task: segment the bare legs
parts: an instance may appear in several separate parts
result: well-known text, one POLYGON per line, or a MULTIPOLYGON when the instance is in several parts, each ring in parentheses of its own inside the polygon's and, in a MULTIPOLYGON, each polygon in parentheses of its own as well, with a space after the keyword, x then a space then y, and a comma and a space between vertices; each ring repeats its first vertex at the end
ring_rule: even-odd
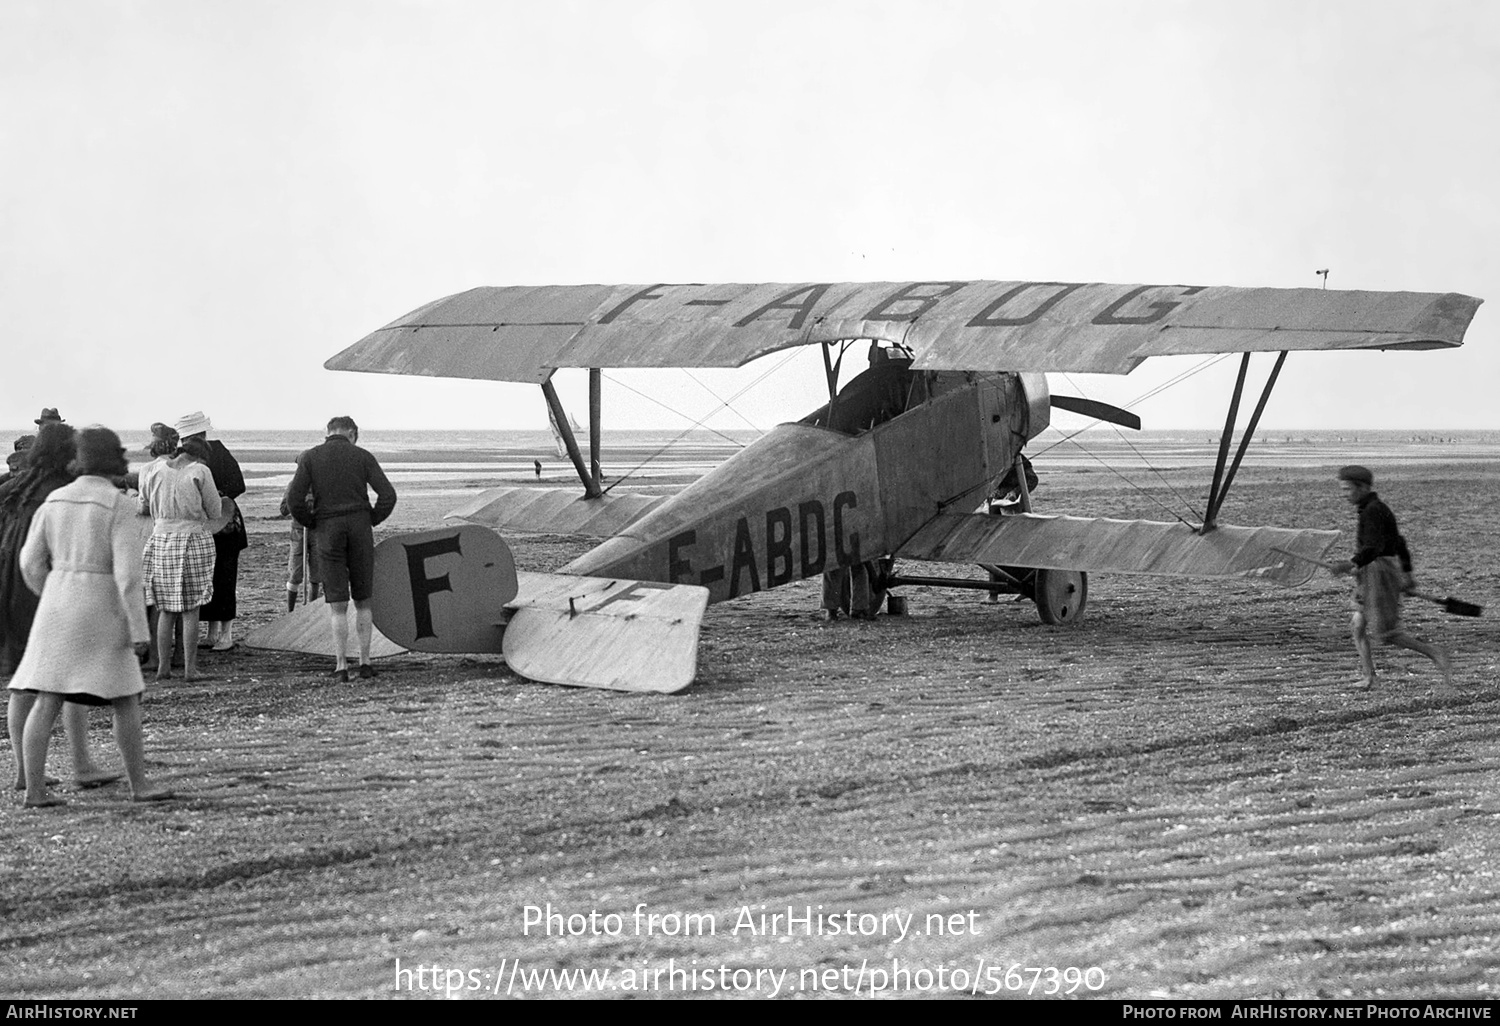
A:
MULTIPOLYGON (((1432 660, 1443 675, 1442 692, 1453 693, 1451 659, 1446 649, 1432 643, 1424 641, 1402 631, 1396 631, 1386 636, 1385 640, 1395 646, 1419 653, 1432 660)), ((1361 673, 1360 687, 1374 688, 1377 677, 1374 663, 1372 646, 1366 627, 1366 620, 1363 612, 1355 612, 1351 621, 1351 632, 1359 658, 1361 673)))
MULTIPOLYGON (((155 635, 158 654, 156 681, 171 679, 170 669, 174 627, 179 615, 165 610, 158 610, 155 635), (167 657, 163 660, 160 653, 167 653, 167 657)), ((199 611, 196 607, 181 613, 184 660, 184 680, 191 681, 197 680, 197 644, 200 624, 199 611)))
POLYGON ((153 801, 173 797, 169 790, 151 785, 146 775, 143 736, 139 698, 138 694, 114 700, 113 705, 115 738, 123 759, 130 785, 132 801, 153 801))
POLYGON ((359 660, 361 666, 368 666, 370 661, 370 652, 373 633, 373 613, 370 599, 354 601, 356 616, 356 632, 360 649, 359 660))
POLYGON ((87 706, 76 703, 65 703, 62 714, 65 733, 68 738, 75 782, 81 787, 94 787, 118 780, 121 774, 103 769, 95 762, 89 741, 89 710, 87 706))
MULTIPOLYGON (((142 669, 148 671, 155 671, 161 667, 160 648, 157 639, 160 621, 160 612, 155 605, 148 605, 147 610, 149 636, 148 641, 149 645, 147 660, 142 669)), ((169 666, 171 657, 169 652, 168 661, 169 666)))
MULTIPOLYGON (((49 807, 64 803, 48 793, 45 772, 45 763, 52 730, 59 712, 65 704, 60 693, 43 692, 34 696, 34 701, 25 719, 22 737, 25 773, 25 806, 30 807, 49 807)), ((134 801, 152 801, 170 797, 170 792, 151 785, 146 775, 142 727, 138 694, 113 700, 115 739, 122 756, 134 801)), ((12 692, 12 710, 15 703, 12 692)))
POLYGON ((48 793, 45 772, 46 755, 54 723, 63 703, 61 695, 49 692, 38 693, 29 714, 26 718, 23 733, 23 745, 26 793, 24 803, 28 807, 44 807, 63 804, 62 800, 53 798, 48 793))
POLYGON ((10 743, 16 760, 17 775, 14 790, 25 790, 27 782, 23 741, 25 725, 35 703, 36 695, 29 692, 10 690, 7 713, 10 743))
POLYGON ((348 602, 329 602, 330 621, 336 664, 335 673, 342 671, 347 672, 348 627, 347 621, 348 602))
MULTIPOLYGON (((348 602, 328 602, 336 665, 335 674, 348 673, 348 602)), ((369 664, 373 630, 373 613, 370 600, 354 600, 355 612, 355 629, 359 647, 359 665, 366 668, 369 664)), ((363 675, 369 675, 369 671, 365 671, 363 675)))
MULTIPOLYGON (((119 774, 101 769, 94 760, 88 738, 88 708, 80 704, 66 703, 63 712, 64 727, 68 738, 75 780, 81 786, 89 787, 111 782, 119 778, 119 774)), ((17 763, 15 790, 26 790, 26 779, 24 749, 24 730, 37 696, 25 691, 10 691, 8 706, 8 725, 11 744, 17 763)))
MULTIPOLYGON (((158 634, 163 613, 155 606, 148 606, 149 646, 147 661, 142 665, 143 672, 154 672, 161 668, 159 651, 158 634)), ((168 670, 179 662, 178 651, 181 645, 181 621, 177 613, 165 613, 165 617, 171 623, 175 625, 174 632, 176 636, 173 641, 173 648, 169 653, 168 670)))
POLYGON ((1366 630, 1366 620, 1362 611, 1356 611, 1351 617, 1351 635, 1357 651, 1360 666, 1361 678, 1356 685, 1366 689, 1374 688, 1376 681, 1376 671, 1374 665, 1372 649, 1366 630))
POLYGON ((1443 675, 1442 692, 1453 693, 1451 665, 1451 658, 1444 648, 1417 638, 1403 632, 1396 632, 1386 639, 1392 644, 1422 654, 1433 661, 1443 675))

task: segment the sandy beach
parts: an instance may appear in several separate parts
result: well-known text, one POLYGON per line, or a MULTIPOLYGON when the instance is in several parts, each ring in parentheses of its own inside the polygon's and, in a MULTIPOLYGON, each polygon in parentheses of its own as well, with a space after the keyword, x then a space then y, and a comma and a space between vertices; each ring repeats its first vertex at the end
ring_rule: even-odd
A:
MULTIPOLYGON (((703 627, 697 684, 675 696, 639 696, 538 685, 515 677, 499 658, 405 655, 382 661, 375 681, 332 685, 323 659, 245 650, 203 656, 204 681, 148 687, 144 714, 150 770, 180 801, 131 807, 121 787, 72 791, 60 734, 50 756, 69 806, 42 812, 0 807, 0 975, 15 998, 986 995, 1133 998, 1488 998, 1500 987, 1496 650, 1492 618, 1449 618, 1428 602, 1408 604, 1411 629, 1455 649, 1459 698, 1435 698, 1432 666, 1410 652, 1381 651, 1381 688, 1356 692, 1347 585, 1322 573, 1300 588, 1173 578, 1092 576, 1087 615, 1073 628, 1043 627, 1029 603, 986 603, 978 593, 907 588, 910 616, 822 624, 809 581, 710 608, 703 627)), ((1374 468, 1430 589, 1491 606, 1498 595, 1500 458, 1417 442, 1355 454, 1374 468)), ((1222 521, 1353 530, 1353 516, 1332 479, 1338 447, 1290 456, 1242 468, 1222 521)), ((1160 519, 1172 489, 1201 496, 1206 476, 1199 452, 1171 463, 1144 493, 1089 460, 1041 462, 1040 511, 1160 519)), ((243 503, 252 539, 241 560, 241 635, 282 609, 286 527, 268 474, 243 503)), ((424 490, 412 481, 383 534, 434 526, 458 489, 507 481, 482 470, 424 490)), ((544 536, 512 541, 521 568, 554 569, 588 543, 544 536)), ((94 713, 94 744, 105 760, 117 761, 103 713, 94 713)))

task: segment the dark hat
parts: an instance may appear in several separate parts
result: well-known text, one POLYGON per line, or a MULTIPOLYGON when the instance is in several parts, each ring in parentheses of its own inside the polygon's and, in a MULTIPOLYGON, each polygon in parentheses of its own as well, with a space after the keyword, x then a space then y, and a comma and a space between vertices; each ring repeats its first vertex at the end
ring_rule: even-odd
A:
POLYGON ((1350 465, 1341 468, 1338 472, 1337 476, 1339 480, 1345 480, 1364 484, 1368 486, 1373 484, 1373 473, 1365 467, 1357 465, 1350 465))
POLYGON ((33 422, 39 425, 49 421, 62 422, 63 420, 60 415, 57 408, 43 408, 39 417, 33 422))
POLYGON ((13 446, 13 451, 18 452, 23 452, 30 449, 36 440, 36 436, 32 434, 18 436, 14 441, 13 446))

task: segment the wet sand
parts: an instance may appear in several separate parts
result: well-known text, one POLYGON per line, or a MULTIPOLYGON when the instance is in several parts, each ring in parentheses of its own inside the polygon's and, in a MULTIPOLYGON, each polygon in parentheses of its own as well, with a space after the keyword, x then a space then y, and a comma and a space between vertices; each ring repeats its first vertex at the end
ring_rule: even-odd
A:
MULTIPOLYGON (((534 973, 593 971, 604 995, 902 995, 1170 997, 1490 997, 1500 979, 1500 863, 1493 849, 1500 813, 1494 620, 1447 617, 1427 602, 1408 605, 1411 628, 1456 649, 1460 698, 1435 698, 1432 666, 1412 653, 1382 651, 1380 689, 1355 692, 1346 585, 1323 574, 1302 586, 1095 575, 1085 618, 1073 628, 1042 627, 1029 604, 985 603, 978 594, 908 587, 909 617, 821 624, 815 585, 805 582, 709 609, 695 686, 676 696, 636 696, 529 684, 492 657, 396 656, 371 683, 330 684, 324 660, 243 650, 202 659, 211 680, 149 688, 144 717, 152 772, 184 797, 164 806, 129 806, 120 787, 74 792, 63 810, 0 809, 0 978, 9 997, 582 996, 587 980, 534 973)), ((1373 464, 1430 589, 1494 606, 1500 460, 1377 460, 1373 464)), ((1221 520, 1352 530, 1353 520, 1320 455, 1242 468, 1221 520)), ((1207 477, 1197 456, 1142 493, 1099 466, 1044 468, 1039 510, 1158 519, 1207 477)), ((241 563, 242 630, 273 618, 282 603, 285 545, 271 487, 253 488, 245 505, 253 540, 241 563)), ((411 487, 390 529, 430 527, 452 497, 411 487)), ((522 568, 552 569, 587 545, 541 537, 514 542, 522 568)), ((94 713, 94 746, 115 763, 103 713, 94 713)), ((69 776, 60 734, 50 767, 69 776)))

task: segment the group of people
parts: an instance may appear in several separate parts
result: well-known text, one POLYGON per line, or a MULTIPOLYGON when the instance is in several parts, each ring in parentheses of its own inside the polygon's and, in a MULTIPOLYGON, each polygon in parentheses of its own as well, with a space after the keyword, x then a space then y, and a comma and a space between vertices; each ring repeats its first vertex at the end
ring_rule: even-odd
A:
MULTIPOLYGON (((220 652, 233 649, 239 552, 247 546, 244 521, 235 501, 246 489, 240 466, 198 410, 170 425, 153 423, 148 465, 131 475, 118 434, 103 426, 75 430, 49 407, 0 483, 0 675, 10 675, 7 715, 18 789, 28 808, 65 804, 50 792, 45 763, 53 727, 62 716, 78 787, 98 787, 128 777, 132 801, 159 801, 173 796, 146 777, 140 706, 145 670, 169 679, 179 625, 185 678, 196 678, 200 623, 209 624, 204 646, 220 652), (88 707, 92 705, 111 705, 124 774, 99 768, 88 744, 88 707)), ((354 601, 361 678, 375 675, 370 665, 373 527, 392 513, 397 497, 374 456, 355 445, 359 429, 349 417, 331 420, 325 443, 302 454, 286 502, 290 514, 313 531, 315 559, 331 612, 338 679, 349 680, 347 606, 354 601), (373 509, 366 489, 378 495, 373 509)))
POLYGON ((72 750, 76 784, 82 787, 103 786, 121 777, 96 766, 88 746, 87 706, 111 706, 116 737, 134 801, 157 801, 172 797, 171 791, 153 785, 146 775, 140 705, 144 683, 139 660, 147 651, 148 630, 136 505, 124 492, 128 465, 118 435, 104 427, 75 431, 51 408, 36 420, 38 431, 23 460, 0 489, 0 604, 4 611, 0 671, 11 672, 7 713, 10 738, 17 765, 16 789, 25 791, 24 805, 41 808, 63 803, 49 792, 44 766, 54 724, 61 712, 72 750))

